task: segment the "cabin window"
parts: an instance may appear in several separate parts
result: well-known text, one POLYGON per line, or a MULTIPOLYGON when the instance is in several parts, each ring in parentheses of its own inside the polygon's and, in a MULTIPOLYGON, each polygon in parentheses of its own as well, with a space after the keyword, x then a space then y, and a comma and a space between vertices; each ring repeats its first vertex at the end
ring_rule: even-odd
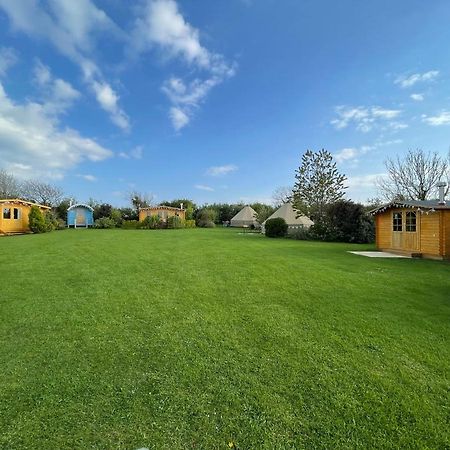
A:
POLYGON ((416 213, 410 211, 406 213, 406 231, 409 232, 416 232, 416 213))
POLYGON ((3 219, 11 219, 11 209, 9 208, 4 208, 3 211, 3 219))
POLYGON ((393 231, 402 231, 402 214, 400 213, 394 213, 393 216, 393 231))
POLYGON ((21 217, 20 211, 22 211, 18 208, 14 208, 13 211, 13 217, 15 220, 19 220, 21 217))

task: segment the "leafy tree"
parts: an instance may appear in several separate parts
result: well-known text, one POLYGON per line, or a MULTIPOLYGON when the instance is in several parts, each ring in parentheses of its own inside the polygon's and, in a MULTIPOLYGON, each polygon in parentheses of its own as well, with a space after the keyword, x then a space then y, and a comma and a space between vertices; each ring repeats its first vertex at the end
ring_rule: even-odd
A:
MULTIPOLYGON (((381 194, 386 200, 390 201, 410 199, 411 200, 426 200, 438 195, 436 185, 439 181, 450 181, 450 154, 445 158, 441 156, 436 152, 430 152, 426 153, 421 149, 415 150, 409 150, 406 156, 386 159, 384 163, 387 171, 387 176, 379 178, 376 183, 381 194)), ((450 187, 447 184, 446 195, 450 187)))
POLYGON ((0 170, 0 199, 16 198, 22 196, 22 190, 20 182, 12 175, 3 170, 0 170))
POLYGON ((60 220, 67 221, 67 211, 70 206, 72 202, 72 200, 68 198, 65 198, 60 201, 58 205, 53 209, 60 220))
POLYGON ((217 211, 214 209, 210 207, 205 207, 198 211, 197 215, 196 216, 196 222, 197 226, 209 228, 214 226, 217 219, 217 211))
POLYGON ((272 215, 275 210, 276 209, 272 206, 261 203, 257 202, 259 203, 254 203, 250 205, 255 211, 256 213, 256 218, 261 225, 270 215, 272 215))
POLYGON ((54 207, 60 203, 63 197, 63 190, 60 188, 51 184, 42 182, 38 180, 28 180, 23 183, 22 192, 23 196, 43 205, 50 206, 54 207))
POLYGON ((331 153, 323 149, 315 153, 309 149, 303 154, 301 166, 296 171, 296 181, 293 192, 294 207, 302 214, 309 216, 316 222, 320 221, 324 218, 326 206, 343 198, 346 187, 344 183, 346 180, 346 176, 339 173, 331 153))
POLYGON ((154 198, 153 194, 149 193, 142 193, 135 191, 134 191, 129 194, 131 204, 136 211, 139 212, 139 209, 149 207, 151 206, 154 200, 154 198))
POLYGON ((288 226, 286 222, 283 218, 274 218, 266 221, 265 226, 265 235, 268 237, 282 237, 286 236, 288 228, 288 226))
MULTIPOLYGON (((367 214, 363 205, 354 203, 348 200, 340 200, 327 206, 325 219, 321 224, 323 235, 318 237, 329 241, 333 241, 355 243, 368 243, 374 241, 374 222, 372 217, 367 214)), ((320 233, 320 231, 314 225, 313 232, 320 233)))
POLYGON ((41 211, 37 206, 32 206, 30 210, 28 218, 30 230, 34 233, 43 233, 47 231, 47 225, 44 216, 41 211))
POLYGON ((101 219, 99 218, 106 217, 111 217, 112 209, 113 209, 112 205, 105 203, 101 203, 103 204, 97 204, 93 206, 94 210, 94 220, 101 219))
POLYGON ((119 210, 123 221, 125 221, 138 220, 138 216, 137 211, 131 208, 126 207, 125 208, 121 208, 117 209, 119 210))

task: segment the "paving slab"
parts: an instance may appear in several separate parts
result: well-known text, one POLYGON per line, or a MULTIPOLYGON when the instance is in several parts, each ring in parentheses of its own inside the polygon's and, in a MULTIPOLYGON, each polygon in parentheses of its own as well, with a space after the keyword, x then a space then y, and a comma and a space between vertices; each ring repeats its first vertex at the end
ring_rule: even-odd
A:
POLYGON ((411 257, 409 256, 401 255, 388 252, 376 251, 349 251, 349 253, 374 258, 404 258, 411 259, 411 257))

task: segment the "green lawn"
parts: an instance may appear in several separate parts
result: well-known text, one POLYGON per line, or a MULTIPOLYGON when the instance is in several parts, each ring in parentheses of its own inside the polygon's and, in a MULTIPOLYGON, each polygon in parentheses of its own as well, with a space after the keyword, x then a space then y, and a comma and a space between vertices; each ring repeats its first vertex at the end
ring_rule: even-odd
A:
POLYGON ((278 240, 221 229, 195 230, 71 230, 47 234, 0 238, 0 449, 190 449, 227 449, 232 441, 238 449, 307 449, 376 448, 439 449, 450 448, 450 263, 403 259, 371 259, 346 253, 352 249, 372 249, 368 246, 278 240))

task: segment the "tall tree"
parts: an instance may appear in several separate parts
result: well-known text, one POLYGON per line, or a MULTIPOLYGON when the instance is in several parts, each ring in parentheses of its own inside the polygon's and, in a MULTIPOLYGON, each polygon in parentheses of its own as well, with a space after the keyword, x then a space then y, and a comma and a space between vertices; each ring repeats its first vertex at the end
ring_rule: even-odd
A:
POLYGON ((49 206, 57 206, 61 201, 63 197, 64 193, 62 189, 58 187, 51 184, 42 182, 38 180, 28 180, 23 183, 23 196, 31 199, 41 204, 49 206))
MULTIPOLYGON (((437 191, 436 184, 440 181, 450 181, 450 152, 447 157, 443 157, 436 152, 425 152, 421 149, 409 150, 406 156, 386 159, 384 163, 387 171, 387 176, 377 179, 377 186, 382 196, 388 201, 409 199, 412 200, 427 200, 437 195, 437 191)), ((450 187, 447 184, 446 195, 450 187)))
POLYGON ((22 192, 21 185, 19 181, 11 174, 4 170, 0 170, 0 198, 5 199, 12 198, 21 197, 22 192))
POLYGON ((308 216, 317 221, 323 220, 327 205, 331 204, 343 198, 346 187, 344 184, 347 179, 345 175, 340 174, 330 152, 323 149, 315 153, 309 149, 303 154, 301 164, 295 175, 296 181, 293 191, 293 199, 294 206, 299 212, 308 216))

